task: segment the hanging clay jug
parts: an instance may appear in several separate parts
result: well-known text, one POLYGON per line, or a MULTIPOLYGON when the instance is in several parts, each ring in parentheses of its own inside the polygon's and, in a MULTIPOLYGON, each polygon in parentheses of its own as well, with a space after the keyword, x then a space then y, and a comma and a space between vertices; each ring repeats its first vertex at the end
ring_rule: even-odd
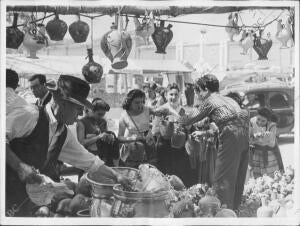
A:
POLYGON ((248 32, 244 31, 243 30, 241 41, 240 39, 240 43, 239 41, 241 48, 242 46, 243 52, 240 54, 244 55, 247 55, 249 49, 252 48, 254 43, 252 34, 248 32))
POLYGON ((155 44, 157 49, 155 53, 159 53, 166 54, 165 50, 168 44, 169 44, 173 37, 173 32, 171 31, 172 25, 170 24, 166 27, 164 27, 165 21, 160 21, 160 25, 158 28, 155 23, 154 26, 155 30, 153 34, 152 33, 152 38, 155 44))
POLYGON ((287 43, 289 40, 293 40, 292 35, 291 25, 288 19, 284 26, 281 22, 283 21, 281 19, 277 21, 277 31, 275 37, 276 35, 277 41, 278 39, 281 43, 283 45, 279 48, 288 48, 287 43))
POLYGON ((68 29, 68 27, 66 23, 62 20, 60 20, 58 14, 56 14, 54 19, 53 19, 47 23, 46 28, 46 30, 51 40, 55 41, 59 41, 63 40, 64 37, 68 29))
MULTIPOLYGON (((265 39, 261 38, 261 33, 260 31, 260 35, 258 38, 256 34, 252 35, 254 36, 254 41, 253 48, 258 55, 259 56, 258 60, 266 60, 268 59, 267 55, 269 51, 272 46, 272 39, 271 41, 270 37, 267 38, 269 39, 265 39)), ((267 35, 269 36, 271 35, 267 35)))
MULTIPOLYGON (((132 40, 130 34, 126 31, 122 29, 121 24, 117 30, 117 26, 111 26, 111 30, 105 34, 103 36, 101 40, 101 48, 105 55, 109 58, 112 63, 111 66, 115 69, 121 69, 126 68, 128 64, 127 59, 130 53, 132 46, 132 40)), ((123 18, 119 18, 120 20, 123 18)))
POLYGON ((84 65, 82 69, 82 73, 86 80, 90 83, 99 83, 101 79, 103 73, 103 69, 101 65, 95 62, 94 62, 93 58, 93 54, 92 49, 87 49, 89 61, 86 65, 84 65))
POLYGON ((45 29, 44 25, 41 24, 37 25, 33 23, 28 23, 24 28, 25 33, 23 43, 24 47, 28 50, 29 54, 28 58, 38 59, 37 55, 36 57, 36 52, 41 49, 47 46, 48 45, 48 41, 46 36, 45 35, 46 30, 45 29))
POLYGON ((7 48, 18 49, 18 48, 21 44, 23 41, 24 37, 24 33, 17 28, 18 13, 14 13, 14 17, 12 27, 6 29, 6 46, 7 48))
POLYGON ((71 36, 75 43, 81 43, 86 41, 89 33, 89 25, 87 23, 80 20, 80 16, 78 14, 78 19, 77 21, 72 23, 69 27, 69 32, 71 36))
POLYGON ((150 14, 150 18, 148 21, 146 17, 142 19, 142 23, 139 21, 137 17, 134 18, 135 30, 136 36, 140 37, 143 40, 144 44, 148 45, 149 43, 149 37, 153 34, 154 30, 154 22, 152 13, 150 14))
POLYGON ((265 197, 261 198, 261 200, 262 206, 257 209, 257 217, 261 218, 266 217, 272 217, 273 215, 273 209, 269 206, 267 201, 265 197))
POLYGON ((233 36, 239 34, 238 21, 238 15, 236 12, 233 16, 232 14, 233 13, 231 13, 228 18, 228 21, 227 26, 229 27, 225 27, 225 31, 228 33, 229 39, 232 43, 234 41, 233 38, 233 36))

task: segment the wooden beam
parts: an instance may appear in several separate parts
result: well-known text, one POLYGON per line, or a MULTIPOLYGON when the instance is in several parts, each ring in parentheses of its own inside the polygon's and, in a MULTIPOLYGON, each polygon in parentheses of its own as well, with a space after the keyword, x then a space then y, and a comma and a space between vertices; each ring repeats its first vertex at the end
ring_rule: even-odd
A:
MULTIPOLYGON (((153 11, 153 15, 166 15, 175 16, 187 14, 217 14, 233 12, 245 10, 262 9, 268 9, 272 10, 279 9, 290 9, 290 7, 284 6, 277 7, 267 6, 259 6, 255 7, 251 6, 235 7, 231 7, 226 6, 220 7, 212 7, 174 6, 122 6, 121 14, 125 14, 140 15, 144 15, 146 9, 148 11, 153 11)), ((118 12, 119 6, 114 5, 108 6, 65 6, 33 5, 9 5, 7 7, 7 11, 24 12, 56 12, 60 14, 73 14, 82 13, 112 15, 118 12)))

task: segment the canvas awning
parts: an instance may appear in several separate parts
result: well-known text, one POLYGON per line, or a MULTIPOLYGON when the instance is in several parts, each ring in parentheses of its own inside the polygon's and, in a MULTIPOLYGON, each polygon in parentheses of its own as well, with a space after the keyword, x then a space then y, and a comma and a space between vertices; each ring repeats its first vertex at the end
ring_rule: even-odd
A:
POLYGON ((133 60, 137 66, 138 65, 142 70, 143 74, 156 73, 160 73, 162 72, 167 73, 171 73, 184 72, 188 73, 192 71, 192 70, 187 67, 182 63, 176 60, 140 60, 134 59, 136 60, 133 60))
POLYGON ((57 77, 62 74, 70 74, 77 77, 83 79, 81 71, 82 67, 88 62, 84 57, 68 56, 56 56, 38 55, 39 59, 34 59, 28 58, 24 55, 10 54, 6 54, 6 67, 14 70, 20 75, 25 76, 23 77, 28 77, 34 74, 38 74, 39 73, 47 75, 48 78, 53 78, 57 77))
MULTIPOLYGON (((49 78, 58 78, 59 75, 64 74, 68 74, 84 79, 82 72, 82 68, 88 61, 85 57, 79 56, 58 56, 38 55, 39 59, 34 59, 28 58, 24 55, 12 54, 7 54, 6 59, 6 67, 14 70, 21 76, 28 77, 34 74, 40 73, 45 75, 49 78)), ((174 60, 150 60, 128 59, 128 65, 126 68, 119 70, 112 69, 110 61, 106 58, 101 58, 94 55, 94 60, 102 65, 104 73, 104 75, 109 74, 152 74, 165 73, 169 74, 181 72, 188 73, 192 71, 191 69, 187 67, 182 63, 178 61, 174 60)))

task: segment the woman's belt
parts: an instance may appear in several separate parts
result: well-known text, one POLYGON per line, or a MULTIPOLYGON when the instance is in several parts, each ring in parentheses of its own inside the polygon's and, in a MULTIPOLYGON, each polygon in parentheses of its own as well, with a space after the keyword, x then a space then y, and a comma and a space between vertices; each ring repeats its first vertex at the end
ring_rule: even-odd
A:
POLYGON ((222 131, 223 130, 225 126, 232 125, 239 125, 239 123, 242 127, 242 123, 238 117, 232 117, 234 118, 230 118, 220 122, 216 123, 219 129, 219 131, 222 131))

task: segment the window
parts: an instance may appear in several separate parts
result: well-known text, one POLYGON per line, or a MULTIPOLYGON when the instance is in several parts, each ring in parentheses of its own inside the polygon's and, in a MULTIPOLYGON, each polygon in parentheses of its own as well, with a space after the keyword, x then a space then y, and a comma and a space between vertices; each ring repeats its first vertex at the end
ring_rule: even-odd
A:
POLYGON ((286 93, 278 92, 274 92, 270 93, 270 107, 273 109, 288 108, 289 106, 289 99, 287 94, 286 93))
POLYGON ((245 100, 244 98, 243 104, 244 104, 246 108, 251 109, 257 109, 261 107, 265 106, 265 94, 261 93, 249 93, 245 95, 245 100))

